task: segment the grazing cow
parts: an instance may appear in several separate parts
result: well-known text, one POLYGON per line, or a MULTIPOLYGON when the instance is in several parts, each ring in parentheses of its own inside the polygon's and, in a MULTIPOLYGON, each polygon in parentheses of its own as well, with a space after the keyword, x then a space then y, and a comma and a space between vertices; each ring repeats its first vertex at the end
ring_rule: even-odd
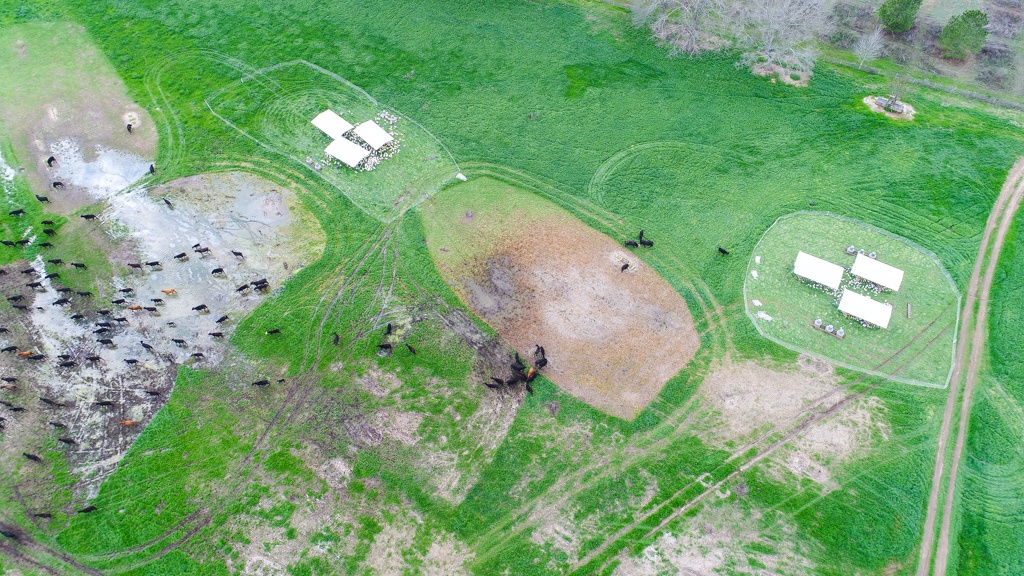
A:
POLYGON ((87 355, 86 360, 90 362, 97 362, 101 360, 101 356, 88 356, 87 355))
POLYGON ((61 274, 54 272, 56 273, 49 273, 44 276, 44 279, 50 279, 59 278, 61 274))
POLYGON ((243 292, 249 289, 249 284, 244 284, 236 288, 236 292, 243 292))
POLYGON ((143 341, 140 341, 140 343, 144 349, 148 350, 149 351, 153 351, 153 346, 143 341))
POLYGON ((522 364, 517 362, 518 363, 512 363, 510 366, 511 370, 515 371, 520 372, 524 371, 526 369, 525 365, 522 364))
POLYGON ((0 352, 15 352, 19 349, 15 346, 10 346, 3 348, 0 352))
POLYGON ((34 517, 47 519, 52 518, 52 514, 48 513, 37 513, 33 515, 35 516, 34 517))
POLYGON ((630 267, 629 263, 624 263, 620 268, 620 272, 624 272, 626 270, 630 267))
POLYGON ((45 355, 41 354, 34 354, 30 356, 29 355, 28 360, 37 361, 45 359, 45 355))
POLYGON ((9 408, 13 408, 15 406, 9 402, 0 400, 0 404, 9 408))
POLYGON ((392 351, 392 345, 389 343, 382 343, 377 346, 380 350, 388 351, 392 351))
POLYGON ((80 513, 88 513, 97 510, 97 507, 93 505, 90 505, 78 511, 80 513))
POLYGON ((195 252, 205 255, 211 253, 211 249, 208 247, 199 247, 195 249, 195 252))
POLYGON ((130 123, 128 123, 126 128, 128 133, 131 134, 133 130, 132 124, 130 123))
POLYGON ((110 339, 98 339, 97 342, 103 345, 112 346, 114 342, 110 339))
POLYGON ((186 341, 182 339, 178 339, 176 338, 171 341, 178 346, 182 346, 186 345, 186 341))
POLYGON ((157 312, 157 308, 155 307, 148 307, 143 307, 143 309, 147 311, 152 313, 156 313, 157 312))
POLYGON ((20 246, 24 246, 29 244, 31 240, 27 239, 23 239, 15 242, 16 245, 20 246))
POLYGON ((55 259, 51 259, 47 260, 47 262, 55 265, 59 265, 63 264, 63 260, 58 258, 53 258, 55 259))
POLYGON ((528 380, 525 384, 526 389, 528 393, 531 397, 534 393, 533 389, 528 380))
POLYGON ((12 383, 17 381, 17 377, 2 377, 0 380, 1 380, 8 383, 12 383))
POLYGON ((128 319, 125 317, 115 317, 114 320, 120 323, 128 323, 128 319))
POLYGON ((39 248, 40 247, 46 248, 53 247, 53 244, 49 242, 43 242, 39 244, 39 248))
POLYGON ((191 248, 196 249, 198 248, 202 245, 199 243, 197 243, 191 246, 193 247, 191 248))
POLYGON ((231 253, 238 258, 244 258, 244 257, 243 253, 239 251, 231 250, 231 253))
POLYGON ((35 196, 39 202, 48 203, 50 202, 48 198, 49 197, 44 196, 36 195, 35 196))
POLYGON ((25 274, 31 274, 35 272, 35 269, 30 267, 31 268, 24 269, 20 271, 20 273, 25 274))
POLYGON ((7 246, 12 247, 16 245, 15 242, 7 240, 0 240, 0 243, 7 246))
POLYGON ((536 365, 539 369, 544 367, 548 364, 548 360, 545 358, 540 358, 540 359, 536 361, 536 365))
POLYGON ((67 360, 71 359, 71 356, 67 354, 61 354, 56 357, 61 360, 67 360))
POLYGON ((251 384, 253 386, 267 386, 269 383, 269 381, 264 379, 265 380, 260 380, 256 381, 251 384))
POLYGON ((46 225, 51 226, 55 225, 54 221, 50 220, 42 220, 41 223, 42 225, 46 225))
POLYGON ((61 362, 58 367, 64 368, 68 368, 76 366, 76 363, 73 361, 64 361, 66 362, 61 362))
POLYGON ((729 251, 719 246, 717 249, 718 253, 722 255, 729 255, 729 251))
POLYGON ((12 529, 5 526, 6 527, 0 527, 0 534, 10 539, 18 540, 19 536, 18 532, 17 532, 12 529))
POLYGON ((42 460, 39 456, 32 454, 23 452, 23 456, 27 458, 29 460, 35 462, 42 462, 42 460))
POLYGON ((388 323, 386 327, 385 335, 391 335, 393 331, 393 327, 392 323, 388 323))
POLYGON ((268 280, 265 278, 257 280, 251 283, 252 286, 257 287, 264 286, 268 285, 268 280))
POLYGON ((405 344, 409 351, 414 355, 416 355, 416 351, 414 347, 407 343, 405 344))
POLYGON ((75 314, 71 316, 72 321, 73 320, 80 320, 85 318, 84 315, 80 314, 75 314))
POLYGON ((72 288, 62 287, 56 289, 56 292, 63 294, 67 293, 72 292, 72 288))
POLYGON ((160 298, 151 298, 150 301, 157 305, 161 305, 164 304, 164 300, 160 298))
POLYGON ((73 445, 78 443, 74 440, 74 439, 61 437, 57 439, 58 441, 67 445, 73 445))
POLYGON ((107 309, 96 310, 98 314, 104 316, 108 316, 111 314, 111 310, 107 309))
POLYGON ((17 355, 19 357, 27 357, 32 355, 32 351, 21 351, 23 352, 18 352, 17 355))
POLYGON ((55 235, 56 234, 55 230, 47 228, 45 228, 44 230, 43 228, 43 233, 49 236, 55 235))
POLYGON ((80 217, 88 221, 94 220, 96 219, 96 215, 94 214, 84 214, 80 215, 80 217))
POLYGON ((118 299, 114 299, 110 302, 115 305, 121 305, 127 302, 127 300, 122 298, 118 299))
POLYGON ((56 158, 53 156, 49 156, 51 157, 47 158, 46 163, 48 167, 52 167, 55 162, 56 162, 56 158))
POLYGON ((142 264, 140 263, 129 263, 127 264, 129 268, 141 270, 142 268, 142 264))
POLYGON ((340 336, 337 332, 333 332, 333 344, 334 346, 338 346, 340 341, 340 336))
POLYGON ((86 269, 88 268, 86 264, 82 263, 74 262, 70 262, 70 265, 77 269, 86 269))
POLYGON ((209 310, 207 305, 203 304, 198 305, 192 308, 193 311, 200 311, 200 312, 209 310))
POLYGON ((224 269, 219 267, 212 270, 211 269, 211 274, 215 275, 219 275, 224 274, 224 269))
POLYGON ((0 327, 0 333, 8 333, 9 331, 8 329, 4 327, 0 327))
POLYGON ((92 293, 88 291, 76 291, 76 295, 83 297, 91 297, 92 293))
POLYGON ((216 320, 216 323, 222 323, 228 320, 230 318, 226 315, 224 315, 216 320))
POLYGON ((168 296, 177 294, 176 290, 173 288, 169 288, 171 289, 165 289, 159 290, 163 293, 168 296))
POLYGON ((152 261, 150 262, 146 262, 146 265, 152 267, 160 267, 161 263, 158 261, 152 261))
POLYGON ((161 393, 159 391, 153 390, 144 390, 145 393, 150 396, 159 396, 161 393))
POLYGON ((211 337, 218 338, 220 338, 224 336, 222 332, 211 332, 209 333, 208 333, 211 337))
POLYGON ((139 305, 130 305, 132 306, 128 306, 127 309, 133 311, 137 311, 142 310, 142 307, 139 305))
POLYGON ((626 242, 625 240, 625 246, 630 247, 637 247, 640 245, 635 241, 631 240, 627 240, 626 242))
POLYGON ((56 428, 66 428, 66 425, 63 423, 53 421, 49 421, 48 424, 56 428))
POLYGON ((198 358, 205 358, 205 356, 203 353, 199 352, 196 352, 191 354, 191 357, 198 358))
POLYGON ((638 243, 641 245, 645 247, 653 247, 654 243, 650 240, 642 240, 638 243))
POLYGON ((41 282, 30 282, 32 283, 27 283, 26 286, 32 288, 38 288, 42 287, 42 286, 41 282))
POLYGON ((280 328, 275 328, 264 332, 269 335, 278 334, 282 333, 281 332, 280 328))
POLYGON ((484 385, 491 389, 500 389, 500 385, 498 385, 492 384, 488 382, 484 382, 484 385))
POLYGON ((23 305, 18 305, 16 304, 11 307, 13 308, 22 311, 27 311, 28 307, 23 305))
POLYGON ((155 165, 153 164, 151 164, 149 168, 149 172, 151 175, 155 174, 155 165))
POLYGON ((4 385, 0 385, 0 389, 2 389, 10 391, 15 392, 19 391, 19 387, 15 385, 6 384, 4 385))
POLYGON ((97 406, 106 407, 113 406, 115 402, 104 400, 102 401, 96 401, 92 403, 97 406))
POLYGON ((131 358, 123 360, 125 363, 133 366, 139 363, 140 362, 136 359, 131 358))
POLYGON ((54 181, 52 184, 52 188, 57 189, 63 189, 66 187, 65 186, 62 182, 58 181, 54 181))
POLYGON ((40 400, 44 403, 51 406, 58 407, 63 407, 64 405, 51 399, 43 397, 40 397, 40 400))
POLYGON ((644 238, 644 231, 642 228, 639 232, 638 236, 638 240, 643 240, 644 238))
POLYGON ((134 292, 133 288, 127 287, 129 288, 124 288, 117 290, 123 294, 128 294, 134 292))
POLYGON ((8 296, 7 298, 9 302, 14 302, 19 301, 23 299, 23 295, 16 295, 12 296, 8 296))
POLYGON ((175 255, 173 258, 180 261, 188 259, 188 256, 186 252, 182 252, 175 255))
POLYGON ((132 420, 125 420, 118 423, 119 426, 129 427, 130 426, 134 426, 136 425, 136 421, 132 420))
POLYGON ((17 216, 24 215, 25 211, 22 209, 15 209, 17 210, 10 211, 9 214, 11 216, 17 216))

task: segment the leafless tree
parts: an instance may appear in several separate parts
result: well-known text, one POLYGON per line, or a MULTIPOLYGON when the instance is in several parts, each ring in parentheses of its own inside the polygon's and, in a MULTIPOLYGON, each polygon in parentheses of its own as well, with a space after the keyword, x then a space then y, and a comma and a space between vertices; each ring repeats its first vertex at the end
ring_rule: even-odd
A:
POLYGON ((777 65, 791 70, 810 71, 813 67, 817 57, 815 38, 827 34, 831 26, 824 0, 738 0, 734 20, 739 26, 737 36, 745 50, 740 64, 767 71, 777 65))
POLYGON ((854 55, 858 57, 858 69, 862 66, 865 61, 877 58, 880 54, 883 47, 883 33, 881 27, 876 27, 871 31, 863 35, 858 39, 853 48, 854 55))
POLYGON ((649 26, 655 36, 671 44, 670 54, 697 54, 702 48, 700 40, 714 36, 715 18, 721 0, 633 0, 631 7, 634 25, 638 27, 649 26))

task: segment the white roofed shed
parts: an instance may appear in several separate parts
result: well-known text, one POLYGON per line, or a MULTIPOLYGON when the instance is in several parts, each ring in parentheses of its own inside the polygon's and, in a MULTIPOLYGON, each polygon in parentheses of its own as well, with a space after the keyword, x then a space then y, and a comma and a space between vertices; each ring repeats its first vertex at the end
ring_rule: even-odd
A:
POLYGON ((334 112, 328 109, 316 116, 311 122, 316 127, 322 131, 334 140, 341 138, 344 134, 353 128, 353 125, 334 112))
POLYGON ((349 140, 340 138, 333 141, 325 150, 326 154, 341 161, 350 167, 355 167, 365 158, 371 153, 361 146, 349 140))
POLYGON ((834 290, 838 289, 842 280, 844 269, 840 266, 809 254, 799 251, 794 264, 793 272, 798 276, 825 286, 834 290))
POLYGON ((360 138, 364 141, 375 151, 395 139, 390 134, 373 121, 367 121, 355 127, 354 132, 360 138))
POLYGON ((898 291, 901 285, 904 275, 904 271, 869 257, 863 254, 858 254, 854 263, 851 269, 852 274, 885 288, 894 291, 898 291))
POLYGON ((845 288, 838 307, 840 311, 865 321, 881 328, 888 328, 892 313, 892 306, 854 292, 845 288))

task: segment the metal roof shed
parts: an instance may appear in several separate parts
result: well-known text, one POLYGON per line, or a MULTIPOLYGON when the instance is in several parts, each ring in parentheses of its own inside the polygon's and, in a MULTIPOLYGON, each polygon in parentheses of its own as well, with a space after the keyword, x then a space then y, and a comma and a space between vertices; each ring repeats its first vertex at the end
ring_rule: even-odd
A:
POLYGON ((825 286, 834 290, 838 289, 842 280, 844 269, 840 266, 817 257, 813 256, 802 251, 798 251, 798 254, 794 264, 793 272, 798 276, 825 286))
POLYGON ((325 150, 326 154, 339 160, 353 168, 371 153, 364 148, 347 139, 341 138, 332 142, 325 150))
POLYGON ((360 138, 364 141, 375 151, 395 139, 388 132, 372 121, 367 121, 355 127, 354 132, 360 138))
POLYGON ((894 291, 898 291, 901 285, 904 275, 904 271, 859 253, 851 269, 852 274, 890 290, 894 291))
POLYGON ((334 140, 341 138, 344 134, 353 128, 353 125, 334 112, 328 109, 316 116, 311 122, 315 126, 334 140))
POLYGON ((840 311, 865 321, 881 328, 888 328, 892 313, 892 305, 881 303, 873 299, 845 289, 839 304, 840 311))

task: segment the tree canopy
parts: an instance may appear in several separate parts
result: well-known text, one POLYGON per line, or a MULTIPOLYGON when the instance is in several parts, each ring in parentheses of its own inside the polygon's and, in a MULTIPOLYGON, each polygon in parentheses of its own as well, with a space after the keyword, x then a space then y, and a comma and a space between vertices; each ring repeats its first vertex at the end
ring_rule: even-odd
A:
POLYGON ((987 15, 979 10, 970 10, 951 18, 940 34, 938 44, 943 57, 961 60, 980 51, 988 33, 985 27, 989 22, 987 15))
POLYGON ((886 0, 881 6, 878 11, 878 17, 885 29, 892 33, 901 33, 910 29, 913 25, 922 0, 886 0))

